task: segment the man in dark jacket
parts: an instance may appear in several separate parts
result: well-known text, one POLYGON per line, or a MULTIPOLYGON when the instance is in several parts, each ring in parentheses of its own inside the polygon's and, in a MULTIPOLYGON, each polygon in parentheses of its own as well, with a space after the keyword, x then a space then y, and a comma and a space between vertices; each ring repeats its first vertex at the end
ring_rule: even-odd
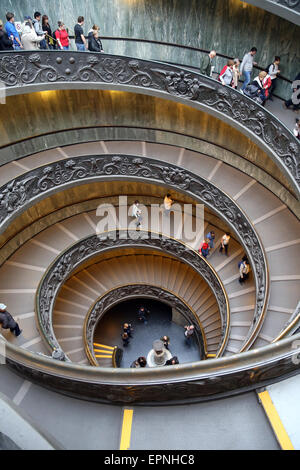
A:
POLYGON ((14 50, 13 45, 13 41, 9 38, 7 34, 3 29, 3 23, 1 19, 0 22, 0 51, 9 50, 14 50))
POLYGON ((210 77, 212 74, 212 62, 216 55, 216 51, 214 50, 212 50, 209 54, 205 55, 202 59, 200 67, 200 72, 205 75, 210 77))
POLYGON ((103 48, 102 43, 99 37, 99 33, 98 30, 92 30, 88 35, 88 50, 91 52, 103 52, 103 48))
POLYGON ((18 323, 14 320, 10 313, 6 311, 6 305, 2 304, 0 304, 0 323, 3 329, 10 329, 11 332, 15 334, 16 337, 20 335, 22 331, 19 327, 18 323))

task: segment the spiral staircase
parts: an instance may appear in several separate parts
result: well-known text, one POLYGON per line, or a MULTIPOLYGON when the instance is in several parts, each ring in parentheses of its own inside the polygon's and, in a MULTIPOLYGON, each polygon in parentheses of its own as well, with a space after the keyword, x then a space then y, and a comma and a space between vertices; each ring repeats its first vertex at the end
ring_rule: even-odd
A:
MULTIPOLYGON (((220 158, 178 145, 135 139, 122 140, 117 137, 59 146, 52 145, 42 151, 29 153, 2 164, 0 175, 2 209, 5 205, 7 219, 3 219, 1 234, 0 301, 6 304, 24 331, 18 339, 6 330, 1 331, 7 348, 7 361, 11 370, 0 369, 4 378, 1 391, 22 401, 31 382, 36 384, 33 393, 36 398, 44 392, 40 385, 68 396, 107 403, 152 403, 148 396, 144 401, 138 391, 130 395, 128 387, 138 384, 145 389, 150 384, 174 383, 192 372, 196 363, 187 364, 147 377, 147 371, 134 371, 137 377, 128 382, 128 371, 114 368, 111 354, 99 361, 97 369, 90 363, 85 340, 85 327, 88 313, 97 300, 109 292, 127 285, 151 285, 173 294, 189 308, 202 336, 205 346, 205 356, 193 376, 199 383, 211 374, 228 370, 239 374, 249 363, 249 370, 257 370, 257 364, 268 364, 272 357, 281 361, 288 353, 288 336, 297 329, 300 282, 299 257, 299 208, 295 186, 297 175, 286 159, 277 164, 280 171, 286 165, 281 179, 276 178, 276 192, 268 189, 267 182, 251 176, 251 169, 247 172, 220 158), (99 254, 80 264, 63 278, 58 291, 49 294, 53 300, 53 308, 46 319, 41 317, 38 293, 46 277, 68 251, 96 233, 99 219, 95 211, 100 204, 112 204, 118 216, 118 195, 127 194, 130 206, 136 198, 147 207, 162 202, 165 191, 173 191, 177 202, 182 206, 187 202, 194 204, 199 203, 198 193, 193 194, 175 180, 161 184, 136 177, 131 171, 136 161, 142 166, 161 164, 166 168, 172 168, 177 175, 188 174, 189 178, 200 178, 221 192, 247 220, 250 228, 241 233, 233 226, 230 210, 221 212, 212 208, 209 198, 203 201, 205 206, 203 231, 193 242, 183 239, 181 244, 199 258, 198 250, 205 234, 213 229, 216 235, 214 248, 207 259, 207 266, 217 277, 228 303, 228 316, 222 317, 215 292, 208 286, 203 275, 184 259, 152 247, 118 247, 99 254), (44 177, 56 173, 55 179, 63 165, 72 169, 93 156, 103 162, 117 157, 127 170, 107 179, 82 177, 76 185, 62 188, 52 186, 47 194, 32 196, 29 206, 22 197, 38 177, 42 186, 44 177), (262 294, 260 280, 263 271, 252 256, 258 245, 250 252, 248 240, 251 228, 262 248, 266 280, 262 294), (244 285, 239 284, 238 262, 246 252, 250 256, 251 272, 249 280, 244 285), (224 231, 232 233, 228 257, 218 251, 224 231), (66 356, 67 362, 60 362, 50 358, 53 347, 53 337, 66 356), (122 393, 107 391, 107 387, 120 388, 127 384, 122 393), (77 382, 91 383, 82 393, 77 382), (26 379, 19 390, 19 379, 15 372, 26 379), (120 383, 113 383, 119 372, 120 383), (36 176, 43 168, 43 178, 36 176), (259 302, 264 302, 262 309, 258 311, 259 302), (56 382, 54 377, 60 377, 62 382, 56 382), (50 370, 51 379, 46 379, 50 370)), ((229 395, 252 390, 299 372, 299 367, 280 368, 276 375, 263 376, 252 383, 233 377, 229 395)), ((225 390, 208 388, 206 392, 189 394, 189 389, 183 385, 184 402, 225 397, 225 390)), ((181 402, 178 393, 167 391, 160 401, 154 388, 154 403, 181 402)), ((41 79, 41 88, 58 86, 59 81, 41 79)), ((82 402, 88 415, 90 402, 82 402)), ((102 348, 111 349, 115 344, 104 344, 102 348)), ((172 238, 176 241, 176 226, 172 238)), ((28 87, 27 94, 36 90, 28 87)), ((128 214, 128 225, 132 219, 128 214)))

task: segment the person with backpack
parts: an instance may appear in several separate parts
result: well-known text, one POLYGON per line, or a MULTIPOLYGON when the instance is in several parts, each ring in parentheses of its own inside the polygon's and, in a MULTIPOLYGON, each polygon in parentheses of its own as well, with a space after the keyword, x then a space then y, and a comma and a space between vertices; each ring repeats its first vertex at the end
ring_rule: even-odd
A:
POLYGON ((252 47, 250 51, 246 54, 244 55, 240 69, 240 74, 245 76, 244 82, 241 89, 241 93, 244 93, 244 91, 251 80, 251 75, 253 68, 253 66, 258 64, 254 61, 254 56, 255 56, 257 52, 257 48, 256 47, 252 47))
POLYGON ((267 74, 270 76, 271 82, 271 87, 269 93, 269 98, 272 102, 273 100, 273 94, 277 85, 277 80, 278 76, 280 73, 279 66, 280 62, 280 58, 279 56, 275 56, 273 63, 268 66, 266 70, 267 74))
POLYGON ((232 60, 228 60, 227 64, 222 70, 218 78, 218 82, 219 80, 222 84, 223 85, 232 86, 233 82, 233 73, 234 61, 232 60))
POLYGON ((40 22, 41 20, 41 13, 37 11, 37 12, 34 13, 34 18, 32 22, 34 29, 39 39, 42 38, 39 42, 39 45, 40 49, 47 49, 47 46, 45 38, 45 33, 40 22))
POLYGON ((241 284, 245 282, 249 277, 250 267, 249 262, 247 256, 244 256, 242 260, 238 264, 240 277, 239 278, 239 283, 241 284))

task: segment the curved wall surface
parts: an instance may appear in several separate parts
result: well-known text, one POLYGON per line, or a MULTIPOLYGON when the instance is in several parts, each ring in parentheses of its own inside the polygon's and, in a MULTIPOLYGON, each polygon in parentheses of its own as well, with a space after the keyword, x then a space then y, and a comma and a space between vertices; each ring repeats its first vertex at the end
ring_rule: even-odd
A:
MULTIPOLYGON (((94 22, 101 27, 100 36, 136 38, 186 45, 207 50, 215 48, 218 53, 233 57, 241 57, 254 45, 258 48, 257 63, 265 68, 273 59, 276 54, 281 56, 281 71, 284 76, 293 81, 299 71, 297 66, 300 60, 300 31, 296 25, 262 9, 237 0, 191 0, 187 1, 161 0, 90 0, 86 3, 79 0, 53 0, 49 2, 45 0, 7 0, 5 6, 0 7, 0 17, 4 18, 6 8, 14 12, 17 20, 22 20, 25 15, 33 15, 34 9, 48 14, 52 26, 56 26, 58 20, 64 20, 72 35, 78 15, 83 15, 86 20, 84 28, 86 34, 94 22)), ((105 52, 155 60, 168 61, 198 67, 201 59, 200 52, 172 47, 121 41, 108 40, 103 42, 105 52)), ((284 97, 290 95, 290 83, 283 82, 278 85, 277 93, 284 97)), ((220 70, 226 59, 218 58, 215 70, 220 70)))
POLYGON ((185 105, 150 96, 111 90, 56 90, 7 97, 6 118, 2 123, 1 130, 2 139, 0 149, 1 160, 2 164, 30 153, 34 153, 52 147, 50 140, 54 138, 56 146, 70 145, 81 141, 98 140, 93 136, 96 129, 103 129, 103 140, 117 138, 122 130, 122 140, 138 140, 143 129, 143 139, 156 142, 167 139, 167 143, 176 145, 178 138, 185 147, 214 156, 240 169, 265 184, 275 193, 280 192, 283 198, 290 197, 293 190, 284 175, 268 155, 247 137, 228 124, 206 113, 185 105), (11 146, 13 142, 19 142, 13 151, 11 146), (115 138, 109 131, 114 128, 115 138), (77 130, 72 138, 72 129, 77 130), (87 133, 91 136, 84 137, 83 133, 87 133), (163 132, 169 134, 164 137, 163 132), (281 189, 276 189, 279 184, 281 189), (40 142, 38 136, 42 136, 40 142))

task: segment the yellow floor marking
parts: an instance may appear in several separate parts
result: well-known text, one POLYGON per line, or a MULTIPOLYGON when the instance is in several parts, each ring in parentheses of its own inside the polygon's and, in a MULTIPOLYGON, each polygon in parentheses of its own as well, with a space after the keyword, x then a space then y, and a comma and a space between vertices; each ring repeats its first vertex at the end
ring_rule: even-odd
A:
POLYGON ((113 351, 110 351, 102 349, 94 349, 94 352, 99 352, 101 353, 113 355, 113 351))
POLYGON ((102 344, 94 343, 93 344, 94 346, 98 346, 103 348, 112 350, 115 348, 113 347, 107 346, 102 344))
POLYGON ((274 432, 277 438, 282 450, 294 450, 292 443, 284 427, 277 411, 273 403, 268 391, 263 391, 265 392, 258 393, 258 395, 270 422, 274 432))
POLYGON ((95 355, 96 358, 112 358, 112 355, 95 355))
POLYGON ((133 409, 124 409, 123 417, 123 421, 121 434, 120 445, 120 450, 129 450, 130 446, 131 433, 133 416, 133 409))

